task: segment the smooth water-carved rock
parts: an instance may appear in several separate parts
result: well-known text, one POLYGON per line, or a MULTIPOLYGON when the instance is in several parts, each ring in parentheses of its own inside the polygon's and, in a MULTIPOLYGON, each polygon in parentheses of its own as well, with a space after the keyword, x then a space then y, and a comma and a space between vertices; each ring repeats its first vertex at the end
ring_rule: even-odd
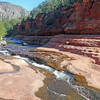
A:
POLYGON ((45 79, 45 75, 41 72, 40 71, 39 69, 35 68, 24 61, 25 60, 19 59, 18 59, 11 57, 4 56, 0 55, 0 98, 4 98, 5 99, 0 99, 1 100, 29 100, 41 100, 40 98, 35 96, 35 92, 39 90, 38 89, 44 85, 44 84, 43 80, 45 79), (33 69, 31 68, 33 67, 33 69))

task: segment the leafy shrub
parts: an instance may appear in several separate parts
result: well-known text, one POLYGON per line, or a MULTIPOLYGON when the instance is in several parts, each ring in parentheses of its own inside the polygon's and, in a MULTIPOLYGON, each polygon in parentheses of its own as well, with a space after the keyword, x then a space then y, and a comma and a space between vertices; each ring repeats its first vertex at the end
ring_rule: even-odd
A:
POLYGON ((56 11, 58 7, 59 9, 60 6, 64 6, 68 9, 71 8, 69 7, 73 5, 72 4, 77 0, 46 0, 45 2, 41 3, 38 7, 33 9, 31 13, 31 15, 34 19, 39 13, 47 13, 51 11, 56 11))

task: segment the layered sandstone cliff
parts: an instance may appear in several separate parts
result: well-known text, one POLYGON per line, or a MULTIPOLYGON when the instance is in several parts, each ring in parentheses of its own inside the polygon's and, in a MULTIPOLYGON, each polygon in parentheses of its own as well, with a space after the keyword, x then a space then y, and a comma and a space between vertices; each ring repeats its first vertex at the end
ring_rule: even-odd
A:
POLYGON ((38 14, 35 19, 32 19, 24 21, 14 26, 13 31, 14 33, 15 31, 18 36, 18 34, 23 35, 40 36, 40 35, 44 36, 49 35, 65 34, 99 34, 100 32, 100 1, 98 0, 78 0, 69 8, 71 9, 66 9, 66 7, 61 7, 57 9, 57 10, 53 12, 53 11, 47 14, 38 14))

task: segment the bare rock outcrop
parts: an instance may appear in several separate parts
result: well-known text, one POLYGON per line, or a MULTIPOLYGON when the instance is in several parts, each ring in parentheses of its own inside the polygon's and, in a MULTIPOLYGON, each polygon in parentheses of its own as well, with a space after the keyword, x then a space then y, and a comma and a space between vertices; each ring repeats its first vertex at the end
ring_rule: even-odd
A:
POLYGON ((81 85, 86 86, 94 87, 95 88, 100 89, 100 84, 99 86, 100 80, 100 50, 99 46, 100 40, 100 36, 92 35, 91 36, 89 35, 69 35, 70 36, 64 35, 58 35, 54 37, 47 43, 47 44, 42 47, 29 47, 31 48, 24 47, 20 47, 14 46, 12 47, 8 46, 8 50, 9 50, 15 54, 18 54, 30 57, 32 59, 33 59, 38 62, 41 63, 48 65, 56 69, 57 70, 61 70, 70 72, 77 76, 77 75, 81 75, 81 76, 85 77, 86 81, 85 83, 83 78, 82 81, 80 77, 79 76, 78 80, 81 85), (66 43, 69 42, 68 44, 66 43))
POLYGON ((22 16, 28 16, 29 14, 29 12, 25 9, 19 6, 10 4, 11 3, 5 2, 0 2, 0 20, 3 20, 8 19, 8 20, 12 19, 16 19, 21 17, 22 16))
POLYGON ((30 67, 32 65, 30 65, 23 60, 11 57, 5 57, 1 55, 0 56, 0 100, 42 100, 34 94, 36 93, 34 92, 37 92, 39 88, 43 86, 44 84, 43 80, 45 79, 45 75, 42 73, 41 73, 39 69, 35 68, 34 67, 35 66, 30 67), (33 67, 33 69, 31 68, 33 67))

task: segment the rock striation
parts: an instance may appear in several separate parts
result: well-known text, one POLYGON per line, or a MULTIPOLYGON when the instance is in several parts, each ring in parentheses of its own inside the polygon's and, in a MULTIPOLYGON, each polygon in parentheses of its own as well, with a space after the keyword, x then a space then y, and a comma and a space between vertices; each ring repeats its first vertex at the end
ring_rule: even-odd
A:
POLYGON ((14 26, 13 31, 14 33, 15 31, 17 35, 24 35, 29 36, 27 35, 34 36, 51 36, 61 34, 99 34, 100 32, 100 1, 98 0, 78 0, 69 8, 71 9, 66 9, 66 7, 60 7, 55 11, 50 12, 47 14, 41 13, 43 14, 38 14, 35 19, 29 19, 18 24, 14 26))
POLYGON ((62 71, 66 71, 74 75, 75 75, 75 80, 79 86, 83 86, 87 88, 91 88, 94 90, 100 90, 100 62, 100 35, 99 37, 100 31, 100 12, 99 14, 100 8, 100 1, 98 0, 78 0, 69 8, 71 9, 67 9, 64 7, 58 8, 56 12, 51 12, 47 14, 38 14, 35 19, 29 19, 18 24, 14 26, 13 31, 17 33, 14 37, 17 39, 20 39, 26 41, 37 42, 37 44, 42 43, 45 39, 47 43, 41 47, 29 47, 29 49, 26 45, 25 47, 19 46, 21 47, 15 46, 7 46, 7 50, 11 51, 14 54, 19 54, 23 56, 26 56, 38 62, 52 67, 57 70, 62 71), (61 35, 61 34, 65 34, 66 35, 61 35))
POLYGON ((15 54, 19 54, 27 57, 27 56, 32 59, 33 59, 38 62, 52 67, 56 69, 57 70, 67 71, 77 76, 78 75, 82 75, 83 77, 76 77, 76 81, 77 79, 80 86, 81 85, 87 87, 89 87, 88 86, 93 88, 100 89, 100 84, 99 86, 100 80, 100 45, 100 36, 93 35, 89 36, 91 35, 86 36, 88 35, 59 35, 55 36, 51 39, 50 40, 47 44, 41 47, 28 47, 30 48, 19 46, 21 47, 13 46, 7 46, 7 49, 15 54), (66 41, 69 41, 69 44, 66 44, 66 41), (83 78, 84 77, 86 78, 83 78))
POLYGON ((74 33, 84 34, 88 34, 86 33, 91 34, 99 34, 100 32, 100 11, 99 13, 100 7, 100 1, 98 0, 83 0, 83 1, 82 3, 76 2, 74 5, 74 10, 72 14, 69 19, 70 23, 71 26, 66 25, 65 29, 63 30, 67 33, 73 33, 76 34, 74 33))

